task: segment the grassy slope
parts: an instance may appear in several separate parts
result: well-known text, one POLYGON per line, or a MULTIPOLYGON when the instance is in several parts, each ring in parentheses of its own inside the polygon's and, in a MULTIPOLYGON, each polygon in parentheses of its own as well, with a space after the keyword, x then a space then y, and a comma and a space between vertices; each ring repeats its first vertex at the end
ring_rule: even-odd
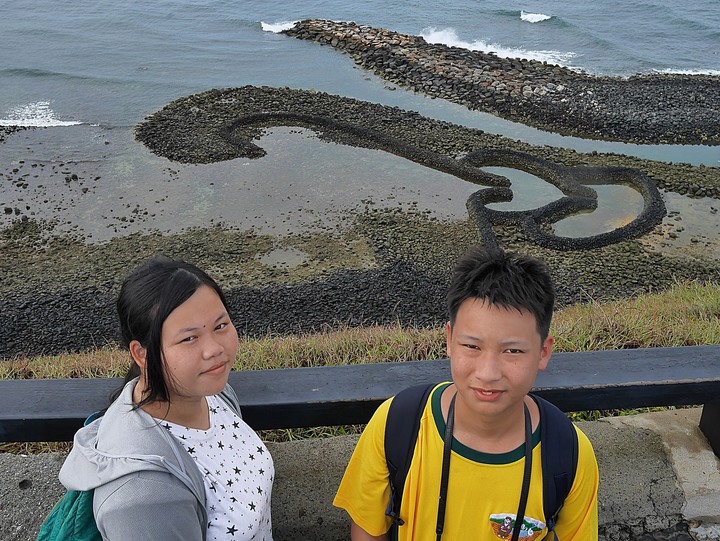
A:
MULTIPOLYGON (((574 351, 716 344, 720 343, 720 284, 692 283, 679 284, 663 293, 647 294, 632 299, 600 304, 593 302, 568 307, 555 315, 551 332, 556 337, 555 351, 574 351)), ((417 329, 403 328, 399 326, 348 328, 315 334, 251 338, 241 337, 236 366, 236 370, 313 366, 441 358, 445 356, 445 328, 417 329)), ((129 355, 114 345, 86 352, 28 358, 22 357, 0 361, 0 379, 88 377, 123 377, 129 362, 129 355)))

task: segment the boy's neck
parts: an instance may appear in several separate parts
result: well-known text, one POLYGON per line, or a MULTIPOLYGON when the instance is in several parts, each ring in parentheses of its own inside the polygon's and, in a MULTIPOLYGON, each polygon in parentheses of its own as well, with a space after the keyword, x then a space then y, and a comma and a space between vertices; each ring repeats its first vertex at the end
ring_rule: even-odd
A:
MULTIPOLYGON (((515 407, 499 416, 480 415, 468 408, 458 394, 455 406, 455 424, 453 434, 455 438, 464 445, 474 450, 487 453, 498 454, 512 451, 525 442, 525 430, 523 402, 518 403, 515 407)), ((450 402, 455 392, 455 385, 450 385, 444 392, 441 398, 441 406, 443 417, 446 421, 450 402)), ((539 423, 539 413, 536 403, 529 397, 524 398, 531 415, 532 428, 533 432, 539 423)))

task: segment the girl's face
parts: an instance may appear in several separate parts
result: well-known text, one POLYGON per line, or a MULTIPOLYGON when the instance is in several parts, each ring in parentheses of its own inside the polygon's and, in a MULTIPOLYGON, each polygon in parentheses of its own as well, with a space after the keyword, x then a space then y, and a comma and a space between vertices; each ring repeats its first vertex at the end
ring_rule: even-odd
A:
POLYGON ((235 360, 238 346, 238 338, 237 333, 222 302, 216 292, 210 286, 202 285, 182 304, 173 310, 163 323, 161 337, 162 350, 165 367, 165 375, 170 400, 189 398, 198 398, 219 393, 227 383, 229 373, 235 360))

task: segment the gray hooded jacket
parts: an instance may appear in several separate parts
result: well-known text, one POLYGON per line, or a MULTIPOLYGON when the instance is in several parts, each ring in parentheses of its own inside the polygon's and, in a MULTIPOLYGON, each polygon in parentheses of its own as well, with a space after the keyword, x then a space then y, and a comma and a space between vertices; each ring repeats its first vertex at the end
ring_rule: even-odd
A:
MULTIPOLYGON (((202 475, 192 458, 165 428, 141 409, 133 409, 132 392, 136 383, 137 378, 127 384, 103 416, 79 430, 74 437, 74 445, 59 474, 60 481, 68 490, 94 490, 94 514, 98 528, 104 540, 111 541, 177 541, 206 541, 207 517, 205 491, 202 475)), ((239 415, 238 398, 228 384, 220 395, 239 415)))

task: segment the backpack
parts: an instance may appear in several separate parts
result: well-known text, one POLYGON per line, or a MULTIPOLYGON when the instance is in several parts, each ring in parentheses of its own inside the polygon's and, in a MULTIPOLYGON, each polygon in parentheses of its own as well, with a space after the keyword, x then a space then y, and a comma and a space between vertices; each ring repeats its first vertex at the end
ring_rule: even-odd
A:
MULTIPOLYGON (((38 534, 37 541, 102 541, 102 537, 99 531, 94 517, 93 506, 94 489, 84 491, 68 490, 56 505, 43 523, 38 534)), ((238 400, 233 388, 229 387, 218 394, 238 416, 240 416, 238 400)), ((104 414, 104 410, 92 414, 84 421, 84 427, 104 414)))
MULTIPOLYGON (((94 490, 82 491, 68 490, 56 505, 43 523, 38 534, 37 541, 102 541, 102 537, 96 525, 93 509, 93 502, 94 490)), ((103 412, 95 412, 84 421, 84 427, 101 416, 103 412)))
MULTIPOLYGON (((562 506, 573 484, 578 460, 578 438, 573 424, 558 408, 536 395, 530 395, 538 405, 540 412, 540 428, 542 441, 541 458, 543 476, 543 507, 549 533, 553 532, 562 506)), ((430 394, 437 384, 420 384, 401 391, 393 398, 388 411, 384 440, 385 453, 389 476, 391 493, 386 512, 393 520, 391 531, 391 539, 397 539, 397 528, 404 523, 399 514, 404 486, 413 455, 421 418, 430 394)))

